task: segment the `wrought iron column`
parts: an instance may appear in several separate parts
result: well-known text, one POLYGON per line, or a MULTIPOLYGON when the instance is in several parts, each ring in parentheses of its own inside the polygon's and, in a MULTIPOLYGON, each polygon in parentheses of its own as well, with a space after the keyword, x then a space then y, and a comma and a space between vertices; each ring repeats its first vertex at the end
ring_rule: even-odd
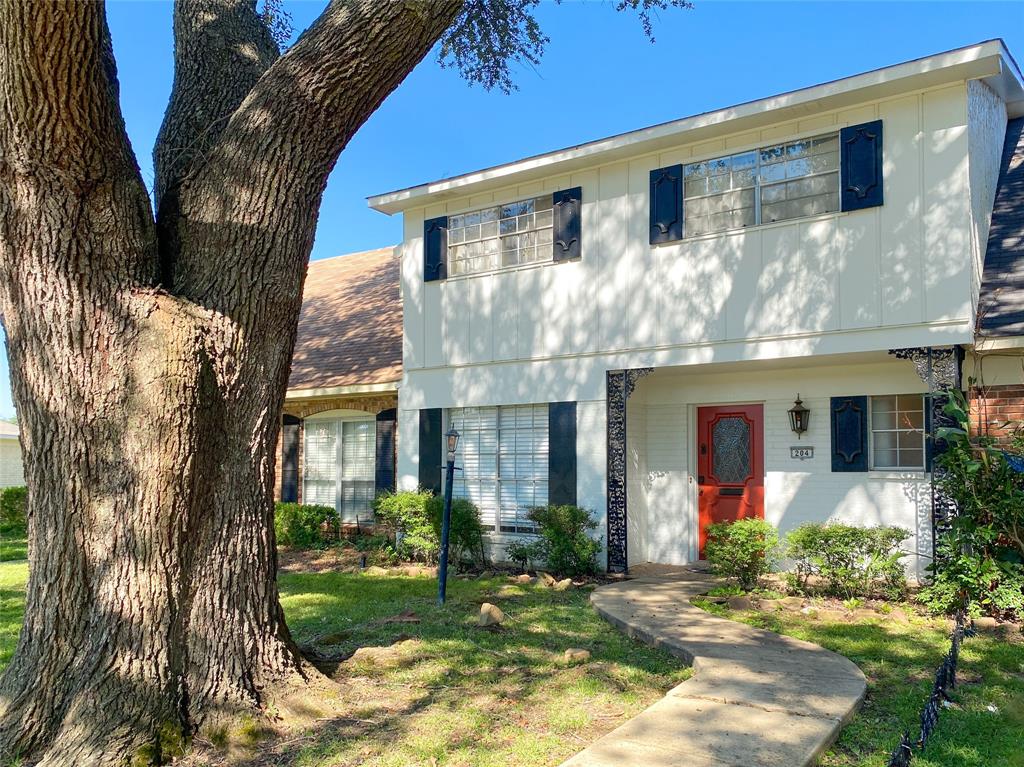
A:
POLYGON ((929 396, 929 419, 926 450, 930 451, 931 461, 931 529, 932 557, 936 557, 937 533, 946 528, 956 512, 955 504, 937 485, 936 480, 941 478, 943 471, 933 460, 945 450, 945 442, 936 437, 939 428, 958 425, 943 411, 948 401, 948 391, 961 388, 964 353, 960 346, 950 347, 915 347, 888 350, 890 354, 899 359, 909 360, 913 364, 918 375, 928 388, 929 396))
POLYGON ((639 379, 653 372, 653 368, 624 369, 606 372, 606 395, 607 417, 606 423, 607 445, 607 554, 609 572, 628 572, 627 525, 627 475, 626 428, 627 424, 626 405, 639 379))

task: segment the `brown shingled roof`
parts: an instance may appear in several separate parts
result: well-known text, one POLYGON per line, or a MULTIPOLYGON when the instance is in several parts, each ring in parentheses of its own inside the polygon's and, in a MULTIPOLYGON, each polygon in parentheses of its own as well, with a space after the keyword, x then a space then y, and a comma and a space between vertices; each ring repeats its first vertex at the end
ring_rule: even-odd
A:
POLYGON ((993 208, 981 288, 980 335, 1000 337, 1024 335, 1024 117, 1008 121, 997 191, 993 208))
POLYGON ((310 262, 305 285, 297 339, 288 389, 323 388, 397 382, 401 378, 402 310, 399 289, 399 260, 394 248, 389 247, 310 262))

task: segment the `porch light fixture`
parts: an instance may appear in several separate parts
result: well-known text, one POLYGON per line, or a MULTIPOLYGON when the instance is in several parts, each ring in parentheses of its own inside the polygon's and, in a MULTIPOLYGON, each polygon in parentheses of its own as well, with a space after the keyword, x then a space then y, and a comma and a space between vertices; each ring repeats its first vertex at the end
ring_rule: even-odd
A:
POLYGON ((788 413, 790 422, 791 430, 799 436, 808 430, 810 410, 804 406, 798 392, 793 408, 789 409, 788 413))
POLYGON ((449 461, 454 460, 454 455, 456 451, 460 436, 459 432, 453 427, 446 433, 447 451, 449 461))

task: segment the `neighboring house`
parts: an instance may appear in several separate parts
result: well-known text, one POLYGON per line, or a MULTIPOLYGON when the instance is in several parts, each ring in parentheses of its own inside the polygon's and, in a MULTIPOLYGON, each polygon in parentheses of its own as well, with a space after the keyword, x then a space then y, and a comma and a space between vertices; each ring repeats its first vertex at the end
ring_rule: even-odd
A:
POLYGON ((21 486, 25 484, 19 435, 19 427, 15 424, 0 420, 0 488, 16 486, 21 486))
POLYGON ((1024 118, 1019 117, 1008 122, 985 258, 973 365, 967 372, 971 379, 972 413, 977 430, 1004 443, 1024 421, 1024 118))
POLYGON ((399 292, 399 264, 394 247, 390 247, 310 262, 305 284, 303 301, 284 410, 277 473, 277 499, 335 506, 344 524, 355 525, 372 521, 372 501, 377 491, 394 489, 397 390, 401 375, 401 342, 402 310, 399 292))
MULTIPOLYGON (((912 570, 926 565, 932 544, 931 439, 935 390, 961 384, 980 363, 975 349, 1002 342, 1019 351, 1020 251, 1020 162, 1003 156, 1006 137, 1016 148, 1024 99, 1020 71, 1001 41, 988 42, 371 198, 373 209, 405 215, 401 278, 404 321, 403 374, 399 397, 399 486, 440 488, 443 432, 452 424, 461 432, 455 492, 479 505, 496 555, 510 539, 533 530, 526 511, 536 503, 576 503, 594 511, 613 571, 646 562, 680 564, 700 559, 708 522, 761 515, 785 531, 812 519, 900 525, 911 531, 912 570), (793 433, 789 412, 798 396, 810 412, 807 433, 793 433), (997 327, 976 320, 981 315, 1007 319, 997 327), (996 221, 989 226, 1000 176, 996 221)), ((1009 394, 1024 381, 1019 367, 991 367, 1009 394)))

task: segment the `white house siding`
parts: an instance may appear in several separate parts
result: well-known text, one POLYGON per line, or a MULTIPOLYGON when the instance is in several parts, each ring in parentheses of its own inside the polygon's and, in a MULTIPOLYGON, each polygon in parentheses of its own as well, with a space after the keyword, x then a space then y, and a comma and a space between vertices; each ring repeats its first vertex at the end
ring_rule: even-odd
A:
POLYGON ((972 217, 972 248, 973 266, 972 275, 973 305, 977 306, 978 294, 989 230, 1007 122, 1007 108, 1001 98, 984 82, 971 80, 967 84, 967 97, 969 171, 972 217))
MULTIPOLYGON (((737 366, 728 372, 708 373, 685 369, 662 370, 641 381, 637 390, 646 407, 645 434, 630 449, 646 453, 646 475, 641 479, 647 494, 641 506, 646 519, 645 551, 630 549, 630 562, 688 563, 696 558, 697 499, 694 415, 697 406, 745 402, 764 403, 765 515, 783 533, 805 522, 839 520, 865 525, 900 525, 913 533, 906 549, 926 555, 930 554, 930 486, 925 472, 831 472, 830 401, 831 396, 923 393, 926 389, 909 363, 895 360, 865 363, 831 361, 828 365, 767 370, 764 365, 737 366), (799 438, 790 430, 787 412, 798 393, 811 411, 809 432, 799 438), (790 457, 790 446, 814 446, 814 458, 802 461, 790 457)), ((920 572, 928 558, 911 557, 906 563, 911 570, 920 572)), ((634 498, 630 496, 628 514, 634 514, 634 498)))
MULTIPOLYGON (((605 377, 608 370, 654 367, 654 375, 641 381, 628 406, 628 549, 630 561, 687 562, 697 554, 696 491, 691 483, 696 405, 755 401, 765 404, 766 516, 785 531, 804 521, 834 519, 901 525, 915 533, 909 546, 924 553, 930 544, 926 475, 831 472, 828 399, 833 396, 923 392, 911 364, 886 356, 888 348, 971 344, 976 291, 975 266, 991 206, 1005 115, 988 90, 963 80, 927 88, 899 91, 852 106, 807 115, 752 130, 700 134, 702 138, 630 157, 620 152, 575 171, 467 195, 441 185, 425 206, 405 208, 403 253, 404 371, 400 394, 399 482, 406 488, 418 483, 418 409, 577 401, 577 502, 594 511, 602 536, 606 531, 606 430, 605 377), (649 243, 649 172, 657 167, 692 162, 825 133, 874 120, 884 122, 884 205, 848 213, 835 213, 697 237, 653 248, 649 243), (581 259, 423 282, 423 220, 515 201, 578 186, 582 188, 581 259), (797 443, 785 415, 798 391, 813 412, 811 432, 797 443), (790 444, 815 445, 815 459, 803 463, 789 459, 790 444)), ((917 571, 926 560, 910 559, 917 571)))
POLYGON ((6 437, 0 438, 0 488, 16 486, 21 486, 25 484, 20 444, 17 437, 6 437))
POLYGON ((800 336, 816 338, 863 329, 892 328, 917 329, 933 343, 970 342, 972 213, 968 182, 967 84, 962 83, 812 116, 760 130, 604 165, 571 174, 406 211, 403 268, 405 327, 405 371, 625 351, 634 354, 693 345, 800 336), (648 173, 652 169, 816 134, 879 118, 884 123, 885 205, 861 211, 831 214, 695 238, 653 249, 648 243, 648 173), (583 188, 582 258, 572 263, 545 264, 424 284, 422 277, 422 227, 424 218, 456 213, 578 185, 583 188))

